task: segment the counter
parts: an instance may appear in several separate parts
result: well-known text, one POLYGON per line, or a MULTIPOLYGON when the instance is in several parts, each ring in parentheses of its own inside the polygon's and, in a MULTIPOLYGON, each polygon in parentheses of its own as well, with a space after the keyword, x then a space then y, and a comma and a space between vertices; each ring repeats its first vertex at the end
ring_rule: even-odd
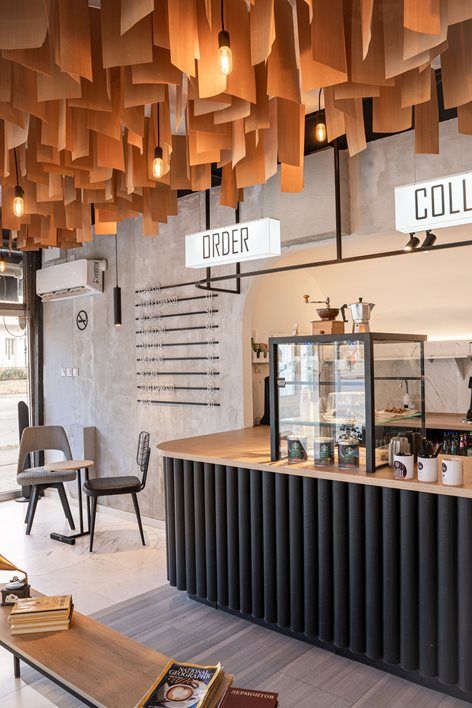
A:
POLYGON ((293 465, 270 461, 268 429, 252 428, 164 443, 158 446, 164 458, 166 507, 168 581, 192 598, 275 630, 472 702, 472 478, 467 474, 465 486, 457 488, 394 480, 388 466, 372 474, 346 472, 339 469, 316 469, 307 464, 293 465))

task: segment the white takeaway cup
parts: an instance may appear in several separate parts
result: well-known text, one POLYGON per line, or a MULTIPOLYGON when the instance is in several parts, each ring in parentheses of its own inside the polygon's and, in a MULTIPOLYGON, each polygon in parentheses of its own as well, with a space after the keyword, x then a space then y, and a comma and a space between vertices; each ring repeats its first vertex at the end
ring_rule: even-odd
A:
POLYGON ((425 482, 438 482, 438 458, 436 457, 427 458, 419 456, 417 464, 417 471, 418 481, 425 482))
POLYGON ((414 456, 410 452, 405 454, 394 454, 394 477, 397 479, 414 479, 414 456))
POLYGON ((463 484, 463 468, 462 461, 457 459, 442 459, 442 480, 444 485, 453 486, 459 486, 463 484))

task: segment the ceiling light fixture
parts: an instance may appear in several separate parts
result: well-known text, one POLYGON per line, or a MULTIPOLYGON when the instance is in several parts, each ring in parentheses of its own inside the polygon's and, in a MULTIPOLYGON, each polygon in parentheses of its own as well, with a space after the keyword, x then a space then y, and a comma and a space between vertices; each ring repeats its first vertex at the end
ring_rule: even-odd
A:
POLYGON ((227 75, 231 74, 233 66, 232 63, 232 52, 230 46, 230 37, 229 32, 225 30, 224 21, 224 0, 221 0, 221 18, 222 28, 218 35, 218 43, 219 47, 218 52, 218 61, 220 74, 227 75))
POLYGON ((152 168, 153 178, 159 179, 163 176, 164 172, 164 168, 163 151, 160 145, 160 113, 159 102, 157 105, 157 145, 154 151, 154 156, 152 168))
POLYGON ((321 94, 323 89, 320 87, 319 94, 319 105, 317 114, 315 120, 315 138, 316 142, 323 143, 327 140, 327 131, 325 122, 321 113, 321 94))
POLYGON ((421 248, 424 249, 428 249, 432 247, 435 243, 438 237, 429 230, 426 231, 426 236, 422 244, 421 248))
POLYGON ((17 159, 16 146, 14 149, 14 153, 16 172, 16 185, 14 189, 13 210, 14 216, 19 218, 24 215, 24 189, 20 186, 19 181, 18 163, 17 159))
POLYGON ((406 245, 405 245, 403 250, 408 252, 411 251, 415 250, 418 246, 420 242, 420 238, 416 237, 414 233, 410 233, 410 238, 406 245))

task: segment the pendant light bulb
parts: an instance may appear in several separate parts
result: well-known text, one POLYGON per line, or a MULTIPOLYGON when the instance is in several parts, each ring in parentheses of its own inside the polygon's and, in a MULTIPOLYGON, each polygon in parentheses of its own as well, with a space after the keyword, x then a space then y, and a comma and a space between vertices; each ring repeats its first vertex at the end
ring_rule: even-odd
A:
POLYGON ((2 257, 0 261, 0 273, 5 273, 7 265, 6 261, 2 257))
POLYGON ((325 123, 321 120, 315 124, 315 138, 317 142, 322 143, 326 141, 327 136, 327 132, 325 123))
POLYGON ((218 35, 219 50, 218 51, 218 62, 220 74, 227 75, 231 74, 233 66, 232 59, 232 52, 230 46, 230 40, 229 33, 225 30, 221 30, 218 35))
POLYGON ((163 152, 161 147, 157 146, 154 152, 154 156, 152 168, 153 178, 160 179, 164 174, 164 167, 163 152))
POLYGON ((16 185, 14 190, 13 209, 14 216, 18 218, 24 216, 24 191, 20 185, 16 185))

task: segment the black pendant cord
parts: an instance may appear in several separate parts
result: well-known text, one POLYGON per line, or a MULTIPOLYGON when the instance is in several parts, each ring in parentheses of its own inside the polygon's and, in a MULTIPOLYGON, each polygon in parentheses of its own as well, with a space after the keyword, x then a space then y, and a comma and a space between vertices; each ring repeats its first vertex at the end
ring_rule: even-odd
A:
POLYGON ((324 88, 320 88, 319 93, 319 100, 318 113, 318 117, 320 116, 321 110, 321 96, 323 89, 324 88))
POLYGON ((16 182, 18 186, 20 184, 19 180, 19 176, 18 163, 17 156, 16 147, 14 147, 14 154, 16 173, 16 182))
POLYGON ((221 19, 222 31, 225 31, 224 16, 224 0, 221 0, 221 19))
POLYGON ((160 110, 159 101, 157 104, 157 146, 160 147, 160 110))

